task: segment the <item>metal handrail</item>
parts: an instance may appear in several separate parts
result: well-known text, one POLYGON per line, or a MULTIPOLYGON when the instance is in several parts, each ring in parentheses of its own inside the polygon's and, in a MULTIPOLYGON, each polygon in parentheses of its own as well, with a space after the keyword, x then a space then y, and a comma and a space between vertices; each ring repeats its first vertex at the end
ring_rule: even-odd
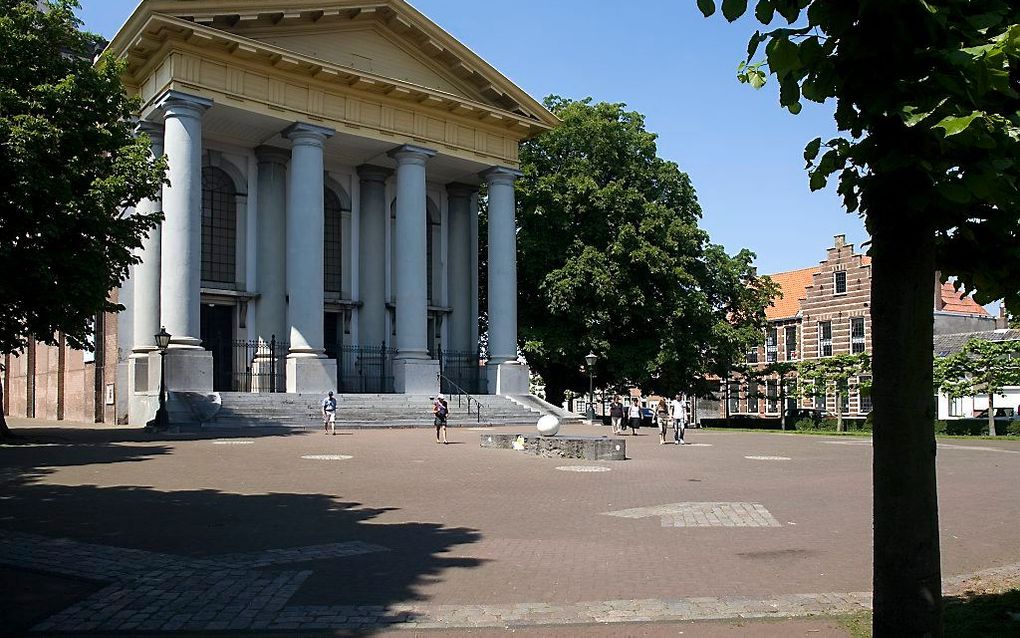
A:
POLYGON ((470 416, 471 413, 471 402, 474 401, 476 406, 476 422, 480 423, 481 419, 481 409, 485 406, 476 398, 465 390, 455 382, 441 373, 437 375, 441 386, 443 379, 456 390, 456 394, 458 402, 458 407, 461 407, 461 398, 465 396, 467 403, 467 411, 470 416))

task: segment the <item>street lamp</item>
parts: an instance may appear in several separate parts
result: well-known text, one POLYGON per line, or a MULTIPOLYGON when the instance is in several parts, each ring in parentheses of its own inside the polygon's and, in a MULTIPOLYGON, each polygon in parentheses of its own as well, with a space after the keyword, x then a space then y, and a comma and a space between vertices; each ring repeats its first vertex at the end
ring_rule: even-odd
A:
POLYGON ((160 378, 159 405, 155 421, 158 429, 165 430, 168 426, 168 417, 166 409, 166 401, 165 356, 172 336, 165 329, 165 327, 161 327, 161 331, 154 336, 156 345, 160 353, 160 378))
POLYGON ((594 406, 593 379, 593 366, 597 360, 597 356, 592 351, 584 357, 587 364, 589 375, 589 397, 587 413, 587 419, 589 423, 593 423, 595 416, 594 406))

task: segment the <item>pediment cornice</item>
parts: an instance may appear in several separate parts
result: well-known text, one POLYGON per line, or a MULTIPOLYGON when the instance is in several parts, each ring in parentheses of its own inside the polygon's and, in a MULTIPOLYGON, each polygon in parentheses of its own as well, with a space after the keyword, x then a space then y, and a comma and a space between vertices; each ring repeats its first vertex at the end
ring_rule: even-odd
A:
POLYGON ((375 2, 336 0, 316 4, 300 0, 144 0, 110 44, 110 50, 128 59, 128 76, 142 75, 155 56, 174 40, 210 49, 289 73, 347 86, 351 90, 380 94, 515 130, 524 138, 556 125, 559 121, 550 112, 471 51, 402 0, 375 2), (371 28, 393 41, 398 40, 416 52, 418 58, 442 71, 463 90, 464 96, 292 51, 251 37, 274 32, 289 34, 309 30, 334 30, 346 28, 371 28))

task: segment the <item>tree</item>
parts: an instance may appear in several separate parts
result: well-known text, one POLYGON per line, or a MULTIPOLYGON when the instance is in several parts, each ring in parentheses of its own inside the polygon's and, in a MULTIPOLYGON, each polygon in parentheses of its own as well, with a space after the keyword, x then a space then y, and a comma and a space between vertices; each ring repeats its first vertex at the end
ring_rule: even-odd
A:
MULTIPOLYGON (((1004 296, 1010 305, 1018 300, 1020 275, 1020 197, 1020 4, 1007 0, 757 0, 753 16, 766 26, 779 16, 786 25, 753 34, 737 78, 759 88, 770 75, 778 81, 780 104, 796 115, 801 109, 801 98, 817 102, 835 100, 835 120, 842 135, 822 144, 821 138, 809 142, 805 151, 812 189, 821 189, 834 174, 847 211, 862 214, 871 237, 874 376, 874 635, 941 635, 942 616, 932 388, 931 284, 937 269, 957 276, 982 304, 1004 296), (763 44, 765 60, 754 59, 763 44)), ((722 0, 722 13, 731 22, 747 12, 748 0, 722 0)), ((706 16, 716 11, 714 0, 696 2, 706 16)))
POLYGON ((994 396, 1001 393, 1006 386, 1020 385, 1020 341, 1001 341, 995 342, 982 339, 970 339, 959 352, 935 359, 934 380, 936 389, 953 398, 983 394, 988 396, 988 433, 991 437, 996 435, 994 416, 994 396))
MULTIPOLYGON (((123 281, 130 265, 138 261, 132 252, 159 220, 159 215, 127 215, 123 213, 143 198, 155 196, 163 180, 164 164, 151 159, 149 138, 134 136, 131 119, 139 104, 125 95, 120 80, 122 63, 104 55, 93 65, 92 58, 101 38, 81 31, 74 0, 55 0, 39 11, 34 1, 0 2, 0 123, 0 273, 0 352, 18 354, 31 339, 54 345, 60 332, 72 348, 91 348, 90 325, 98 314, 123 309, 108 300, 108 293, 123 281)), ((11 435, 0 413, 0 435, 11 435)))
POLYGON ((861 377, 870 374, 870 359, 866 353, 851 354, 843 353, 816 359, 807 359, 800 362, 797 368, 800 391, 806 395, 826 396, 830 390, 834 393, 836 409, 837 432, 844 431, 842 402, 848 398, 852 389, 860 390, 862 385, 861 377))
POLYGON ((587 390, 587 376, 580 368, 589 349, 599 356, 595 375, 602 385, 633 385, 660 391, 693 390, 707 371, 725 358, 743 334, 764 330, 764 308, 776 290, 774 284, 754 272, 753 253, 746 250, 730 257, 722 248, 709 243, 707 233, 697 226, 702 213, 689 177, 674 164, 656 157, 655 135, 645 130, 643 116, 614 104, 549 97, 545 103, 562 121, 562 125, 523 144, 521 151, 522 178, 518 182, 520 329, 526 358, 545 378, 548 401, 560 403, 565 389, 587 390))
POLYGON ((777 379, 777 385, 779 397, 781 429, 785 431, 787 423, 786 420, 787 412, 786 405, 788 382, 796 382, 797 376, 798 364, 791 361, 776 361, 766 365, 765 370, 765 376, 775 376, 777 379))

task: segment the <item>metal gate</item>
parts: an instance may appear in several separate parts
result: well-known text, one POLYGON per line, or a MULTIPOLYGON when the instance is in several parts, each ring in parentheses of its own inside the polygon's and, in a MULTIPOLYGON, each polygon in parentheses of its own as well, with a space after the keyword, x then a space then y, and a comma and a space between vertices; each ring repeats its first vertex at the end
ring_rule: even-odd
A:
POLYGON ((448 394, 464 393, 478 395, 487 393, 487 381, 481 357, 478 352, 462 352, 439 350, 440 370, 440 384, 441 392, 448 394))
POLYGON ((333 349, 337 362, 337 375, 338 393, 356 393, 383 394, 394 393, 394 365, 395 349, 384 346, 356 346, 337 344, 333 349))
POLYGON ((274 336, 268 341, 260 339, 248 340, 208 339, 202 343, 203 347, 214 353, 214 379, 219 379, 216 390, 221 391, 246 392, 286 392, 286 358, 289 348, 288 342, 278 341, 274 336))

